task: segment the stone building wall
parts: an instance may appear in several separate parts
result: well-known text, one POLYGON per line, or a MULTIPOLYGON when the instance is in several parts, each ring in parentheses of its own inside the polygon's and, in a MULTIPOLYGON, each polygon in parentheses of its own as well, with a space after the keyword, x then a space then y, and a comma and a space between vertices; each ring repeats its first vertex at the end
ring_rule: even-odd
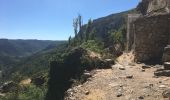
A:
POLYGON ((127 29, 127 51, 131 50, 133 48, 134 40, 134 26, 133 22, 140 17, 140 14, 128 14, 128 18, 127 29))
POLYGON ((138 19, 134 22, 135 26, 134 32, 135 31, 134 37, 134 41, 135 45, 134 46, 135 56, 135 60, 141 62, 150 62, 148 61, 156 62, 161 61, 163 54, 164 48, 168 43, 168 42, 170 35, 170 15, 169 14, 165 15, 160 15, 147 17, 143 17, 138 19))

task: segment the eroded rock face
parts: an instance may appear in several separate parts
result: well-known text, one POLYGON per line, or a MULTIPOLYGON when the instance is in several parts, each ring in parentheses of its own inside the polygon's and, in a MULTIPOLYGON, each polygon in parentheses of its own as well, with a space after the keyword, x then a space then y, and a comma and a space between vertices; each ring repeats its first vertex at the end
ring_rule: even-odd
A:
POLYGON ((149 5, 149 1, 151 0, 142 0, 142 3, 141 1, 137 7, 137 10, 143 14, 144 16, 147 12, 148 7, 149 5))
POLYGON ((139 4, 137 8, 138 10, 139 11, 144 15, 156 14, 160 13, 158 14, 163 13, 170 13, 170 0, 141 0, 143 1, 139 4))

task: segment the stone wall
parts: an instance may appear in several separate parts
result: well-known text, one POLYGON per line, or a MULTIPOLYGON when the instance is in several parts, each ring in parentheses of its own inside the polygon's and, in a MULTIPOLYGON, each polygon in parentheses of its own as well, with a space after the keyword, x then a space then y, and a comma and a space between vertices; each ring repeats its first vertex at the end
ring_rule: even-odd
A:
POLYGON ((140 14, 128 14, 128 18, 127 29, 127 51, 131 50, 132 48, 133 50, 134 38, 134 26, 133 22, 140 17, 140 14))
POLYGON ((143 17, 138 19, 134 22, 135 27, 134 32, 135 30, 134 38, 134 42, 135 60, 138 62, 150 62, 148 61, 156 62, 161 61, 163 54, 164 48, 168 43, 170 31, 168 30, 170 30, 169 25, 170 27, 170 15, 168 14, 166 15, 160 15, 147 17, 143 17))

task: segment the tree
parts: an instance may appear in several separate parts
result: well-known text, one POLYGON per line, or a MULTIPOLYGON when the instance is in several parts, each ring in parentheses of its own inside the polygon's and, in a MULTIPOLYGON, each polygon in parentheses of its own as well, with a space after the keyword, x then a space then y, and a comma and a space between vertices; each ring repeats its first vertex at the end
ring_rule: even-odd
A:
POLYGON ((73 25, 74 29, 75 37, 77 37, 78 31, 78 18, 74 18, 76 19, 73 19, 73 25))
POLYGON ((82 27, 83 22, 82 17, 79 13, 78 15, 78 18, 79 28, 80 40, 84 39, 83 38, 82 27))
POLYGON ((71 44, 71 36, 69 36, 68 43, 71 44))
POLYGON ((78 15, 78 19, 79 31, 81 31, 83 20, 82 21, 82 17, 79 13, 78 15))
POLYGON ((86 41, 89 40, 89 36, 92 30, 92 22, 94 22, 90 19, 89 19, 86 29, 86 41))

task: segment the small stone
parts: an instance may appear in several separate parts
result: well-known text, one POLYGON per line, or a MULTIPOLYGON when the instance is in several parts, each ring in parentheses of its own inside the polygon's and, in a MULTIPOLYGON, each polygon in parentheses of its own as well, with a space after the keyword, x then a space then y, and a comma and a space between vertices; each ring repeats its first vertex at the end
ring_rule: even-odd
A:
POLYGON ((151 87, 155 86, 153 84, 149 84, 150 88, 151 87))
POLYGON ((121 97, 122 95, 122 93, 118 93, 117 96, 117 97, 121 97))
POLYGON ((142 69, 141 72, 145 72, 145 69, 142 69))
POLYGON ((143 65, 142 68, 143 69, 151 68, 151 67, 147 65, 143 65))
POLYGON ((79 88, 83 86, 84 85, 78 85, 77 87, 79 88))
POLYGON ((166 88, 168 87, 164 85, 160 85, 159 88, 166 88))
POLYGON ((70 97, 67 99, 72 100, 76 100, 76 98, 74 97, 70 97))
POLYGON ((83 74, 84 78, 87 78, 85 79, 92 77, 91 73, 87 73, 87 72, 83 74))
POLYGON ((89 91, 85 91, 85 95, 88 95, 90 92, 89 91))
POLYGON ((143 96, 141 96, 137 98, 141 99, 145 99, 144 98, 143 96))
POLYGON ((137 62, 137 64, 141 64, 141 62, 137 62))
POLYGON ((67 92, 72 92, 74 90, 72 89, 68 89, 67 92))
POLYGON ((153 78, 160 78, 157 76, 153 76, 153 78))
POLYGON ((91 74, 86 72, 85 74, 84 72, 84 75, 89 76, 91 76, 91 74))
POLYGON ((125 70, 125 67, 122 66, 118 68, 121 70, 125 70))
POLYGON ((131 79, 133 78, 133 75, 130 75, 126 76, 126 78, 131 79))
POLYGON ((135 66, 135 63, 129 63, 130 66, 135 66))
POLYGON ((120 85, 117 83, 112 83, 110 84, 109 85, 109 86, 114 87, 116 87, 120 85))
POLYGON ((118 89, 117 93, 117 97, 121 97, 123 94, 122 93, 122 89, 118 89))

